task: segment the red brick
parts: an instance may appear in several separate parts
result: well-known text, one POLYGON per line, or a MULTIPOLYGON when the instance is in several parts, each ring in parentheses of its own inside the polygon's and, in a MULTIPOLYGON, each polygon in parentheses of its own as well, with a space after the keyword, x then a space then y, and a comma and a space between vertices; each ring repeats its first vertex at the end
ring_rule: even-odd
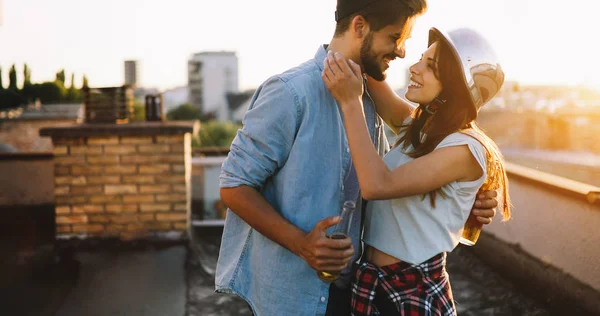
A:
POLYGON ((116 165, 112 166, 106 166, 105 169, 106 174, 135 174, 137 171, 137 166, 135 165, 116 165))
POLYGON ((67 205, 64 205, 60 206, 56 206, 55 209, 56 214, 61 215, 65 214, 69 214, 71 211, 71 207, 67 205))
POLYGON ((123 197, 123 202, 126 203, 150 203, 154 202, 154 195, 129 195, 123 197))
POLYGON ((54 146, 52 151, 55 157, 56 156, 62 156, 67 155, 69 154, 69 150, 67 146, 54 146))
POLYGON ((133 194, 137 193, 137 186, 135 185, 105 185, 104 192, 104 193, 108 195, 127 194, 133 194))
POLYGON ((90 185, 86 186, 73 186, 71 189, 71 194, 74 195, 85 195, 98 194, 103 192, 103 189, 101 185, 95 185, 91 186, 90 185))
POLYGON ((109 204, 107 205, 106 206, 106 211, 112 213, 119 213, 123 212, 128 213, 134 213, 138 211, 138 205, 136 204, 109 204))
POLYGON ((183 143, 184 141, 184 135, 182 134, 180 135, 161 135, 156 137, 157 144, 158 143, 179 143, 179 142, 183 143))
POLYGON ((172 191, 178 193, 187 193, 187 189, 186 185, 172 185, 172 191))
POLYGON ((58 185, 64 185, 68 184, 75 185, 85 185, 87 182, 85 177, 81 176, 77 176, 71 177, 67 176, 61 177, 63 176, 59 177, 55 177, 55 184, 58 185))
POLYGON ((55 196, 55 204, 82 204, 87 202, 89 197, 85 196, 55 196))
POLYGON ((62 176, 69 175, 70 173, 70 167, 68 166, 56 166, 54 170, 54 175, 57 176, 62 176))
POLYGON ((185 179, 186 181, 185 175, 181 174, 177 175, 157 175, 156 178, 156 182, 159 183, 166 183, 181 184, 185 184, 185 179))
POLYGON ((175 203, 177 204, 173 204, 173 206, 172 210, 175 211, 187 211, 187 207, 188 208, 186 203, 175 203))
POLYGON ((138 217, 139 221, 144 222, 151 222, 155 220, 155 218, 154 214, 139 214, 138 217))
POLYGON ((85 164, 85 156, 55 156, 54 159, 55 164, 60 165, 85 164))
POLYGON ((140 207, 140 211, 143 212, 165 212, 170 210, 170 204, 158 204, 154 203, 156 204, 141 204, 140 207))
POLYGON ((171 167, 171 171, 174 173, 180 174, 184 174, 186 171, 185 164, 172 164, 171 167))
POLYGON ((182 231, 184 231, 188 229, 188 225, 187 223, 175 222, 177 223, 173 223, 173 225, 174 229, 182 231))
POLYGON ((110 217, 111 223, 120 224, 136 223, 138 220, 137 216, 134 214, 120 214, 118 215, 111 215, 110 217))
POLYGON ((157 221, 186 221, 187 219, 187 214, 185 213, 160 213, 156 214, 157 221))
POLYGON ((89 216, 89 222, 92 223, 108 223, 110 222, 110 218, 106 215, 93 215, 89 216))
POLYGON ((100 213, 104 212, 104 205, 88 204, 86 205, 75 205, 72 207, 73 213, 100 213))
POLYGON ((57 226, 56 227, 56 233, 60 233, 58 234, 65 233, 70 233, 72 230, 70 225, 59 225, 57 226))
POLYGON ((116 145, 114 146, 104 146, 104 152, 107 154, 114 154, 125 155, 129 154, 136 153, 137 149, 136 150, 136 145, 116 145))
POLYGON ((103 173, 104 171, 104 167, 102 166, 77 165, 76 165, 72 165, 74 166, 71 166, 71 171, 72 175, 76 176, 77 175, 99 175, 103 173))
POLYGON ((167 153, 171 150, 169 145, 162 145, 154 144, 152 145, 140 145, 139 144, 138 149, 140 153, 156 153, 154 154, 163 153, 167 153))
POLYGON ((100 224, 91 224, 89 225, 73 225, 72 229, 74 233, 99 233, 104 231, 105 230, 104 225, 100 224))
POLYGON ((104 211, 104 205, 99 205, 89 204, 87 205, 76 205, 72 207, 72 212, 75 213, 100 213, 104 211))
POLYGON ((110 203, 118 203, 122 201, 122 197, 117 195, 99 195, 97 196, 91 196, 89 200, 90 200, 90 202, 95 204, 110 203))
POLYGON ((129 176, 123 176, 123 183, 129 184, 133 183, 140 184, 154 184, 155 182, 155 177, 152 175, 133 175, 129 176))
POLYGON ((152 136, 121 136, 120 141, 121 144, 151 144, 153 141, 152 136))
POLYGON ((99 156, 88 156, 87 159, 87 163, 92 164, 118 164, 119 162, 119 156, 117 155, 101 155, 99 156))
POLYGON ((108 137, 89 137, 87 141, 88 146, 89 145, 103 145, 118 144, 119 142, 119 137, 117 136, 110 136, 108 137))
POLYGON ((70 148, 70 152, 72 155, 77 154, 83 154, 98 155, 102 154, 102 147, 100 146, 71 146, 70 148))
POLYGON ((56 186, 54 189, 54 194, 57 195, 68 195, 70 191, 70 187, 68 186, 56 186))
POLYGON ((160 185, 140 185, 139 193, 168 193, 170 190, 170 186, 167 184, 162 184, 160 185))
POLYGON ((116 175, 114 176, 88 176, 87 179, 87 183, 92 184, 119 184, 120 182, 120 176, 116 175))
POLYGON ((76 224, 87 223, 89 218, 85 215, 72 215, 70 216, 57 216, 56 219, 56 224, 76 224))
POLYGON ((166 164, 158 164, 154 165, 149 165, 151 166, 144 165, 140 165, 139 169, 139 173, 142 174, 156 174, 165 173, 169 171, 170 167, 170 165, 166 164))
POLYGON ((187 199, 187 196, 184 194, 170 194, 166 195, 157 195, 156 197, 156 201, 159 202, 181 202, 185 203, 187 199))

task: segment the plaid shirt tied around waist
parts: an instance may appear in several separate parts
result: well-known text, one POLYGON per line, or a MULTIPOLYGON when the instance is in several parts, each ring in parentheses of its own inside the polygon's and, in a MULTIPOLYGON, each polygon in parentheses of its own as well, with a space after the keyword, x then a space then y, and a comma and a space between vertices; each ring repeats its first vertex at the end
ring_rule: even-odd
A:
POLYGON ((382 315, 374 303, 375 297, 384 297, 395 305, 398 313, 394 315, 411 316, 434 315, 452 316, 457 314, 447 273, 445 269, 446 253, 441 253, 418 265, 414 265, 404 262, 400 262, 385 266, 378 267, 366 261, 361 262, 358 266, 352 286, 352 292, 351 303, 353 316, 382 315))

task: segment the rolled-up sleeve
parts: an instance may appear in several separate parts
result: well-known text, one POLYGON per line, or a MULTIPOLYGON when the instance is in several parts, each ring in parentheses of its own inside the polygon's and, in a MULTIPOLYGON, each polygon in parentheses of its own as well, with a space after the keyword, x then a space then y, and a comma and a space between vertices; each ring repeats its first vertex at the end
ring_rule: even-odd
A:
POLYGON ((288 84, 277 77, 273 77, 261 85, 253 97, 250 106, 243 119, 243 126, 238 132, 232 143, 229 154, 222 166, 220 177, 220 188, 230 188, 245 185, 261 190, 266 180, 285 164, 293 144, 299 123, 300 111, 297 97, 288 84))

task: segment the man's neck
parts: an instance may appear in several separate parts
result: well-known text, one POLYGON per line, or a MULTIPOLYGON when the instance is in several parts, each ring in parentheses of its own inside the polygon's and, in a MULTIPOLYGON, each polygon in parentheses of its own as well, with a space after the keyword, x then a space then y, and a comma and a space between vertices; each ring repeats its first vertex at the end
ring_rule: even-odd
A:
POLYGON ((343 57, 347 59, 351 59, 355 62, 362 66, 360 63, 361 62, 360 58, 360 54, 358 50, 352 45, 343 37, 334 37, 331 41, 326 50, 331 50, 335 52, 339 52, 343 57))

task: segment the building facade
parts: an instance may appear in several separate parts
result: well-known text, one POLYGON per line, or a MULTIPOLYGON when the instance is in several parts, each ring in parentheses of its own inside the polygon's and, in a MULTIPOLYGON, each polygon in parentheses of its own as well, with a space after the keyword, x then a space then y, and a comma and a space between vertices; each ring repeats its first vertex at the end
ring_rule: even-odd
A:
POLYGON ((188 60, 188 74, 189 102, 199 108, 203 115, 213 114, 216 119, 220 121, 225 121, 230 119, 229 109, 227 99, 227 93, 235 93, 239 91, 238 80, 238 59, 235 52, 221 51, 219 52, 203 52, 195 54, 188 60))
POLYGON ((124 83, 127 85, 138 86, 139 84, 139 74, 138 61, 134 60, 126 60, 124 63, 124 83))

